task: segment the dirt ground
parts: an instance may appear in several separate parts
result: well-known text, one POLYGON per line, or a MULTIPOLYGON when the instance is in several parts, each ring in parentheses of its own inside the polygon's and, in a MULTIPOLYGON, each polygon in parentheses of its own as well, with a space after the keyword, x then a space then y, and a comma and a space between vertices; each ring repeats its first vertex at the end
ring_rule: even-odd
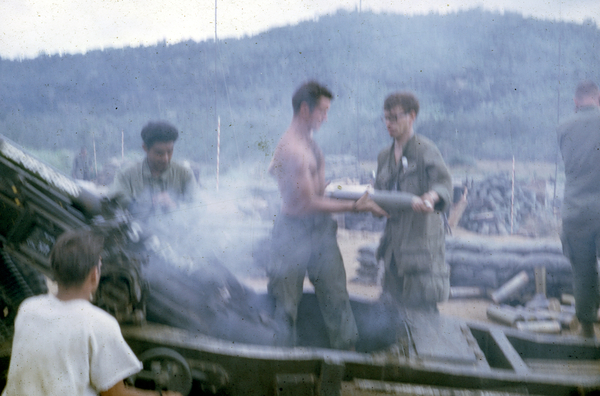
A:
MULTIPOLYGON (((341 229, 338 232, 338 242, 345 266, 348 283, 347 284, 348 290, 350 295, 370 300, 374 300, 378 299, 381 293, 381 287, 378 285, 367 285, 353 281, 356 277, 356 272, 360 265, 357 260, 358 256, 358 249, 365 245, 378 243, 382 233, 363 231, 357 231, 341 229)), ((457 317, 475 321, 489 322, 486 315, 486 309, 490 302, 486 300, 469 299, 467 300, 452 300, 439 305, 440 312, 445 315, 457 317)), ((267 278, 248 278, 241 281, 253 289, 258 292, 266 292, 267 284, 267 278)), ((305 279, 304 288, 307 291, 314 290, 308 279, 305 279)))
MULTIPOLYGON (((378 299, 381 293, 381 287, 377 285, 367 285, 353 281, 356 277, 356 272, 360 265, 357 260, 359 248, 365 245, 378 243, 381 233, 373 232, 338 229, 338 242, 344 261, 348 281, 347 286, 350 295, 365 299, 374 300, 378 299)), ((499 324, 487 318, 486 310, 491 303, 489 299, 453 299, 437 305, 442 315, 460 318, 468 321, 499 324)), ((241 281, 258 292, 266 292, 267 284, 267 278, 242 279, 241 281)), ((313 290, 312 284, 305 278, 304 289, 308 291, 313 290)), ((596 339, 600 339, 600 324, 595 325, 596 339)), ((575 328, 571 331, 562 331, 565 335, 578 333, 579 329, 575 328)), ((461 235, 469 232, 458 229, 455 235, 461 235)), ((521 238, 510 236, 501 238, 510 240, 521 238)))
MULTIPOLYGON (((344 261, 346 269, 348 282, 348 289, 350 294, 370 299, 377 299, 381 292, 381 286, 369 286, 351 281, 356 277, 356 271, 360 265, 357 260, 358 254, 358 249, 362 246, 378 242, 382 233, 377 233, 364 231, 338 230, 338 242, 344 261)), ((445 315, 463 318, 468 320, 484 322, 491 322, 487 319, 486 310, 490 302, 486 300, 476 299, 464 299, 460 300, 451 300, 439 305, 440 312, 445 315)))

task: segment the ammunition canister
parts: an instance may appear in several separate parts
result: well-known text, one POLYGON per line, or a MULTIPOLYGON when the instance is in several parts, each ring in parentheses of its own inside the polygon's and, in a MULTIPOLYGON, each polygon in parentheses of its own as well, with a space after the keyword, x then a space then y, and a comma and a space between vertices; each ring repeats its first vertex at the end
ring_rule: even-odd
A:
POLYGON ((474 298, 483 296, 483 289, 480 287, 459 286, 450 288, 450 293, 449 298, 474 298))
POLYGON ((505 305, 501 306, 492 304, 486 310, 487 317, 491 319, 506 325, 512 326, 519 320, 523 320, 522 315, 518 311, 513 308, 505 305))
POLYGON ((497 304, 505 300, 522 288, 528 283, 529 279, 528 275, 524 270, 519 273, 502 286, 491 294, 492 300, 497 304))
MULTIPOLYGON (((413 201, 417 198, 415 195, 410 193, 397 191, 389 191, 376 190, 372 191, 369 191, 369 197, 382 208, 385 210, 411 210, 413 201)), ((363 196, 364 192, 353 191, 338 189, 339 190, 328 191, 327 195, 332 198, 347 200, 357 200, 363 196)))
POLYGON ((561 330, 561 326, 559 322, 554 320, 549 321, 537 321, 521 322, 517 322, 516 325, 517 329, 523 331, 528 331, 538 333, 555 334, 559 334, 561 330))

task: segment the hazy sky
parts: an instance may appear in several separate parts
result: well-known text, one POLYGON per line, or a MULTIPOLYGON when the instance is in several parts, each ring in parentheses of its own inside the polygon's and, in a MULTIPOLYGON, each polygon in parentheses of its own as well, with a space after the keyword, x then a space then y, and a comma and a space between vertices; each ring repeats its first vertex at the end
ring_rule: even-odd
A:
MULTIPOLYGON (((0 0, 0 57, 7 58, 33 57, 42 51, 50 54, 84 52, 91 49, 143 45, 151 45, 164 39, 170 44, 188 39, 201 40, 215 38, 215 0, 0 0)), ((255 34, 276 26, 291 24, 323 15, 335 13, 339 9, 353 10, 359 8, 376 12, 390 12, 410 15, 431 12, 447 13, 478 6, 491 10, 516 12, 537 18, 556 20, 560 17, 564 20, 579 23, 592 19, 600 26, 600 0, 401 0, 346 0, 217 0, 217 30, 219 38, 236 37, 255 34)))

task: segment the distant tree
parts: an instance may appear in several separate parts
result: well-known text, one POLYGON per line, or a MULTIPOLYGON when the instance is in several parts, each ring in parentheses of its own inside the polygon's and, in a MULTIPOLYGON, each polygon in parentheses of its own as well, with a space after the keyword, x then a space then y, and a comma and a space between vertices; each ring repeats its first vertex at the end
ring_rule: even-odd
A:
POLYGON ((335 94, 329 121, 317 135, 326 153, 359 155, 362 160, 373 160, 380 149, 390 142, 380 118, 384 97, 394 90, 413 90, 423 103, 416 130, 435 140, 445 156, 508 159, 514 155, 523 160, 554 160, 556 153, 554 130, 557 120, 572 112, 571 93, 579 79, 600 80, 600 52, 596 50, 600 31, 590 19, 581 24, 530 19, 514 13, 498 13, 476 9, 444 15, 432 14, 416 16, 341 11, 334 15, 270 30, 248 38, 219 40, 216 53, 214 41, 197 42, 189 41, 167 46, 165 41, 154 46, 91 51, 85 54, 59 56, 42 54, 34 59, 15 61, 0 59, 0 133, 33 148, 77 150, 94 139, 99 162, 121 155, 121 136, 126 150, 140 152, 139 130, 149 119, 167 119, 182 131, 177 157, 214 164, 217 144, 217 115, 221 120, 221 160, 231 165, 248 159, 262 158, 287 127, 291 114, 290 98, 296 86, 313 77, 329 85, 335 94), (561 41, 561 60, 557 55, 561 41))

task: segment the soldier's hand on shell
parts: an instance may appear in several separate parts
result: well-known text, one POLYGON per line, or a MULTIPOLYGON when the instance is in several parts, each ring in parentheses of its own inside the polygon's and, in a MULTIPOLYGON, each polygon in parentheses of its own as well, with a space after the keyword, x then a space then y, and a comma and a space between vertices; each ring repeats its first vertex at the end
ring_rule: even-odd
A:
POLYGON ((430 213, 434 211, 434 207, 437 199, 438 198, 437 193, 433 192, 427 192, 419 197, 415 197, 413 200, 412 207, 413 211, 421 213, 430 213))
POLYGON ((354 210, 361 212, 370 212, 374 215, 380 217, 384 216, 389 217, 388 213, 373 201, 369 196, 368 192, 365 192, 353 205, 354 210))

